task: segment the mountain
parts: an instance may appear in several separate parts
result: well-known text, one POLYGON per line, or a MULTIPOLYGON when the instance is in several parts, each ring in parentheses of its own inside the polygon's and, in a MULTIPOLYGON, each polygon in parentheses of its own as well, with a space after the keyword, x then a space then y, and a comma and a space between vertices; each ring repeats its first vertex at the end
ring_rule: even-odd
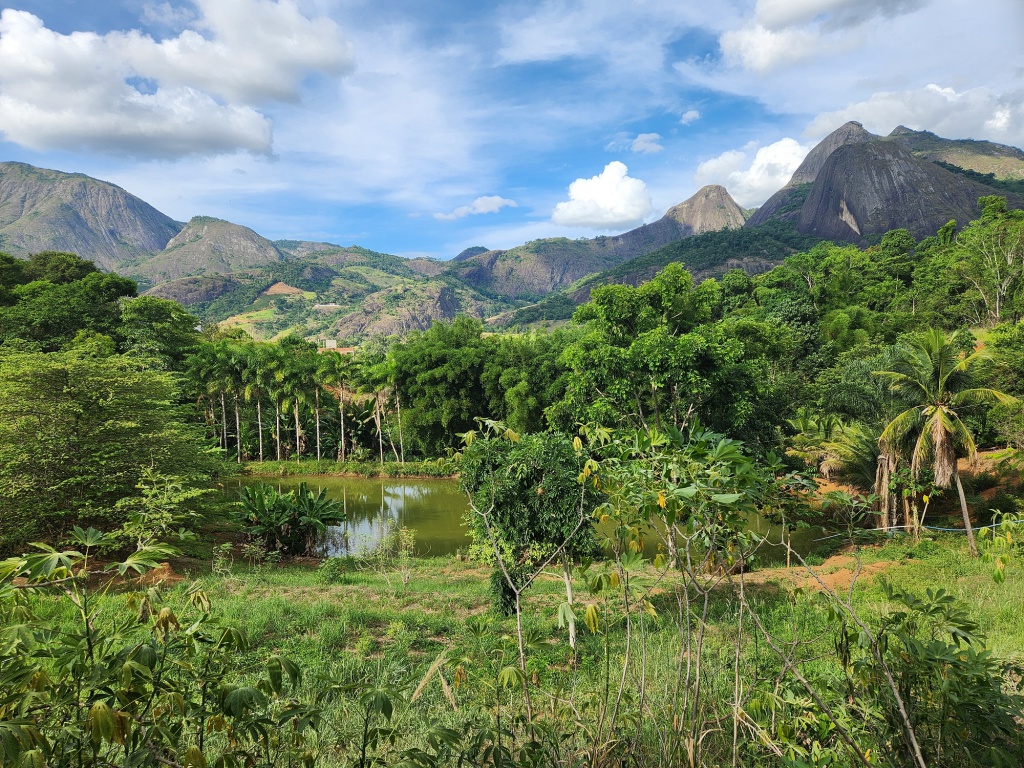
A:
POLYGON ((992 142, 967 139, 954 140, 942 138, 928 131, 915 131, 900 125, 892 131, 888 138, 903 146, 919 157, 936 162, 942 162, 982 174, 992 174, 997 180, 1024 180, 1024 152, 1017 148, 992 142))
POLYGON ((18 257, 45 250, 69 251, 92 260, 102 269, 114 270, 143 259, 164 248, 183 226, 143 201, 115 185, 86 176, 39 168, 24 163, 0 162, 0 249, 18 257))
POLYGON ((849 122, 830 134, 811 151, 786 185, 748 219, 747 227, 755 227, 774 220, 793 222, 800 233, 828 239, 853 242, 897 228, 906 228, 918 238, 930 235, 952 218, 963 224, 977 214, 977 198, 987 195, 1005 195, 1013 206, 1024 202, 1018 193, 994 186, 979 173, 999 173, 1010 179, 1024 173, 1024 151, 990 142, 944 139, 931 133, 898 127, 886 138, 869 133, 860 123, 849 122))
POLYGON ((567 286, 588 275, 603 271, 672 242, 710 231, 743 227, 743 211, 722 186, 707 186, 685 201, 672 208, 659 220, 619 235, 585 239, 550 238, 536 240, 508 250, 495 250, 462 257, 446 270, 446 274, 492 297, 536 298, 567 286))
POLYGON ((453 280, 432 276, 446 264, 429 259, 407 259, 354 246, 343 247, 327 243, 285 240, 272 243, 283 260, 239 269, 223 275, 186 276, 157 285, 146 293, 179 301, 204 320, 241 328, 258 338, 269 338, 286 333, 353 341, 371 335, 398 333, 424 329, 434 322, 465 314, 480 318, 510 308, 509 302, 492 300, 453 280))
POLYGON ((273 243, 246 227, 212 217, 195 216, 167 244, 162 251, 139 265, 125 270, 130 276, 140 278, 146 283, 152 285, 190 276, 208 274, 225 274, 238 270, 282 261, 284 256, 273 243))
POLYGON ((695 281, 721 276, 731 269, 742 269, 749 274, 758 274, 769 270, 791 255, 811 248, 820 238, 798 233, 792 223, 784 221, 771 221, 759 227, 726 229, 704 233, 668 244, 659 249, 622 263, 610 269, 585 277, 567 288, 550 294, 536 303, 489 318, 489 324, 500 327, 524 326, 547 321, 567 320, 578 305, 590 300, 591 289, 610 284, 626 284, 635 286, 650 279, 670 263, 681 263, 693 274, 695 281))
MULTIPOLYGON (((952 172, 914 154, 899 142, 879 140, 841 147, 832 153, 819 172, 801 210, 797 226, 798 231, 833 240, 856 242, 868 234, 878 234, 903 227, 918 239, 931 235, 952 218, 962 225, 978 215, 977 201, 980 196, 1005 193, 952 172)), ((1012 205, 1020 207, 1024 199, 1006 194, 1012 205)))
POLYGON ((774 219, 795 221, 799 219, 799 212, 819 172, 830 155, 842 146, 863 143, 880 137, 867 131, 860 122, 850 121, 828 135, 810 151, 786 185, 772 196, 750 216, 746 226, 754 227, 774 219))
POLYGON ((724 187, 717 185, 710 185, 704 187, 685 201, 668 210, 664 218, 673 220, 691 235, 698 235, 703 233, 728 229, 737 229, 743 227, 745 223, 744 211, 732 198, 724 187))

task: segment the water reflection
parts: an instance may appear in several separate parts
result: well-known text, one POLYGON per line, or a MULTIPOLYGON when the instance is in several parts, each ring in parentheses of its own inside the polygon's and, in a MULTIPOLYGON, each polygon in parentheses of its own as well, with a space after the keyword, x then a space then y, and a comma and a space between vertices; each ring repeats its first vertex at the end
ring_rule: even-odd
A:
MULTIPOLYGON (((297 490, 302 481, 315 492, 325 488, 330 497, 338 501, 346 512, 346 523, 329 528, 323 551, 326 556, 357 555, 375 549, 391 528, 407 527, 416 531, 415 552, 417 556, 450 555, 469 544, 468 534, 461 520, 468 507, 465 496, 459 492, 457 483, 451 480, 383 479, 314 477, 276 479, 271 483, 282 492, 297 490)), ((244 479, 243 484, 258 482, 262 479, 244 479)))
MULTIPOLYGON (((470 539, 462 519, 468 508, 467 500, 459 490, 457 481, 438 479, 383 479, 313 477, 274 479, 273 483, 282 493, 297 489, 303 480, 311 490, 326 489, 329 496, 341 503, 347 514, 344 525, 330 527, 323 545, 323 555, 357 555, 374 550, 392 528, 406 527, 416 531, 414 552, 418 556, 450 555, 469 545, 470 539)), ((783 532, 781 526, 771 524, 757 514, 749 517, 749 529, 768 540, 758 550, 758 562, 763 565, 785 563, 786 553, 781 543, 783 532)), ((826 533, 819 527, 786 529, 786 534, 795 550, 802 555, 812 552, 826 533)), ((657 554, 659 537, 655 531, 647 531, 645 553, 649 558, 657 554)), ((263 478, 245 478, 243 484, 259 483, 263 478)), ((606 535, 610 532, 599 527, 599 534, 606 535)))

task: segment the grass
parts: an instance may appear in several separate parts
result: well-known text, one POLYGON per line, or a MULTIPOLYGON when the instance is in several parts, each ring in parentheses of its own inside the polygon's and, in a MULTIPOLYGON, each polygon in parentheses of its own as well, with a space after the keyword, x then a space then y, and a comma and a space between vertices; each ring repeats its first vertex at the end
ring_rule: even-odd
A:
MULTIPOLYGON (((494 616, 489 607, 488 566, 451 557, 413 559, 405 585, 396 571, 356 564, 335 584, 319 583, 315 561, 252 569, 237 561, 229 572, 211 573, 208 561, 188 560, 175 564, 184 580, 162 587, 165 602, 186 617, 187 585, 197 582, 210 597, 219 622, 244 630, 253 644, 238 660, 235 679, 253 681, 262 674, 263 659, 281 653, 301 665, 306 673, 298 697, 311 701, 330 676, 401 680, 405 698, 396 706, 401 727, 393 745, 381 744, 381 751, 392 763, 401 749, 423 745, 427 729, 437 722, 457 727, 474 713, 510 711, 522 705, 515 685, 506 688, 498 681, 501 668, 517 664, 514 619, 494 616), (443 653, 446 660, 413 703, 408 697, 443 653), (473 632, 474 621, 491 621, 485 634, 473 632)), ((1001 586, 992 581, 991 566, 968 556, 962 538, 950 535, 917 544, 903 539, 855 553, 863 563, 885 566, 857 582, 852 598, 859 614, 868 620, 888 609, 881 579, 921 594, 928 587, 946 589, 970 609, 995 656, 1020 661, 1024 642, 1024 563, 1016 563, 1001 586)), ((585 717, 607 686, 617 684, 625 641, 623 618, 602 598, 589 595, 581 582, 576 584, 579 615, 589 603, 601 610, 600 631, 593 634, 580 624, 580 643, 575 658, 567 643, 567 630, 558 626, 558 606, 566 599, 559 574, 552 572, 539 579, 525 594, 524 625, 531 642, 528 668, 538 705, 563 728, 576 731, 572 713, 557 702, 572 701, 585 717)), ((794 590, 793 571, 775 568, 752 573, 747 596, 769 631, 781 644, 800 637, 804 673, 818 680, 834 679, 839 672, 832 645, 834 630, 817 589, 794 590)), ((645 682, 651 712, 665 711, 680 657, 680 632, 671 580, 660 582, 649 598, 656 616, 644 616, 643 657, 635 645, 626 678, 630 687, 645 682)), ((730 589, 721 586, 711 594, 702 664, 711 715, 727 713, 732 690, 739 604, 730 589)), ((358 731, 357 695, 327 704, 325 748, 319 766, 351 765, 348 750, 358 731)), ((778 674, 779 661, 752 632, 747 618, 740 670, 745 679, 767 684, 778 674)), ((118 591, 102 598, 102 620, 129 615, 135 610, 118 591)), ((708 766, 727 759, 727 736, 708 735, 708 766)), ((640 716, 635 724, 640 742, 653 749, 656 741, 640 716)), ((637 586, 653 584, 658 575, 649 565, 634 576, 637 586)), ((66 610, 52 598, 41 598, 57 616, 66 610)), ((827 560, 820 572, 834 569, 827 560)))

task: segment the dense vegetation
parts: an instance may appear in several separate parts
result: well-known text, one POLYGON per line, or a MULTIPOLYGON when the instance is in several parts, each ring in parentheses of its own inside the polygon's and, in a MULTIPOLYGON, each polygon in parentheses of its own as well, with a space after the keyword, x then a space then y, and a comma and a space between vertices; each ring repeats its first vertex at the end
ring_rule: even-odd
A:
POLYGON ((199 323, 171 301, 136 296, 136 285, 68 254, 39 254, 25 262, 0 255, 0 554, 0 668, 0 766, 550 765, 939 766, 1021 765, 1020 597, 1021 483, 1016 451, 1024 445, 1024 291, 1024 215, 992 196, 959 232, 953 222, 921 243, 897 229, 869 248, 779 241, 781 265, 754 277, 739 269, 699 283, 673 259, 647 283, 596 287, 569 324, 554 331, 493 334, 468 317, 366 344, 350 357, 291 336, 271 344, 199 323), (368 467, 456 472, 470 500, 471 562, 410 560, 410 532, 397 530, 376 553, 325 560, 315 572, 297 558, 316 554, 319 535, 345 513, 322 493, 250 486, 230 504, 208 491, 212 479, 236 468, 280 474, 286 464, 310 473, 368 467), (823 546, 848 544, 848 582, 811 567, 830 553, 785 553, 803 569, 764 569, 766 541, 748 524, 756 513, 791 527, 821 523, 832 530, 823 546), (157 589, 158 562, 178 557, 171 543, 214 563, 200 579, 157 589), (970 468, 979 448, 1004 451, 987 475, 970 468), (823 495, 815 480, 844 483, 823 495))

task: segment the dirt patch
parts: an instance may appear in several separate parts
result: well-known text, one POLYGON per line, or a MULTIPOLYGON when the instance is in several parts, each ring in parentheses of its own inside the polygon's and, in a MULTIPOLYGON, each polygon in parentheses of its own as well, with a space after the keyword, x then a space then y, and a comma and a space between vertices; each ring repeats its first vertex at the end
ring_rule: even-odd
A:
POLYGON ((850 562, 835 563, 830 567, 828 561, 816 570, 817 578, 808 575, 804 575, 802 586, 806 589, 814 589, 822 591, 827 587, 831 591, 839 593, 848 591, 855 579, 860 580, 870 579, 890 568, 899 564, 889 561, 880 561, 858 565, 854 558, 845 556, 840 558, 830 558, 830 560, 844 560, 850 562))
POLYGON ((302 289, 289 285, 283 282, 279 281, 267 288, 263 293, 263 295, 291 295, 302 294, 305 292, 302 289))
POLYGON ((858 562, 857 558, 848 554, 838 554, 827 559, 820 565, 811 567, 815 576, 810 575, 804 567, 797 565, 791 568, 775 568, 756 571, 745 576, 745 582, 752 584, 765 584, 772 581, 788 583, 794 587, 809 590, 823 591, 827 589, 837 593, 842 593, 849 590, 855 579, 859 582, 870 580, 889 569, 899 567, 899 563, 891 561, 858 562))
POLYGON ((147 586, 153 586, 159 584, 173 584, 181 582, 185 579, 183 576, 175 572, 168 562, 162 562, 156 567, 146 572, 140 576, 138 580, 140 584, 147 586))

